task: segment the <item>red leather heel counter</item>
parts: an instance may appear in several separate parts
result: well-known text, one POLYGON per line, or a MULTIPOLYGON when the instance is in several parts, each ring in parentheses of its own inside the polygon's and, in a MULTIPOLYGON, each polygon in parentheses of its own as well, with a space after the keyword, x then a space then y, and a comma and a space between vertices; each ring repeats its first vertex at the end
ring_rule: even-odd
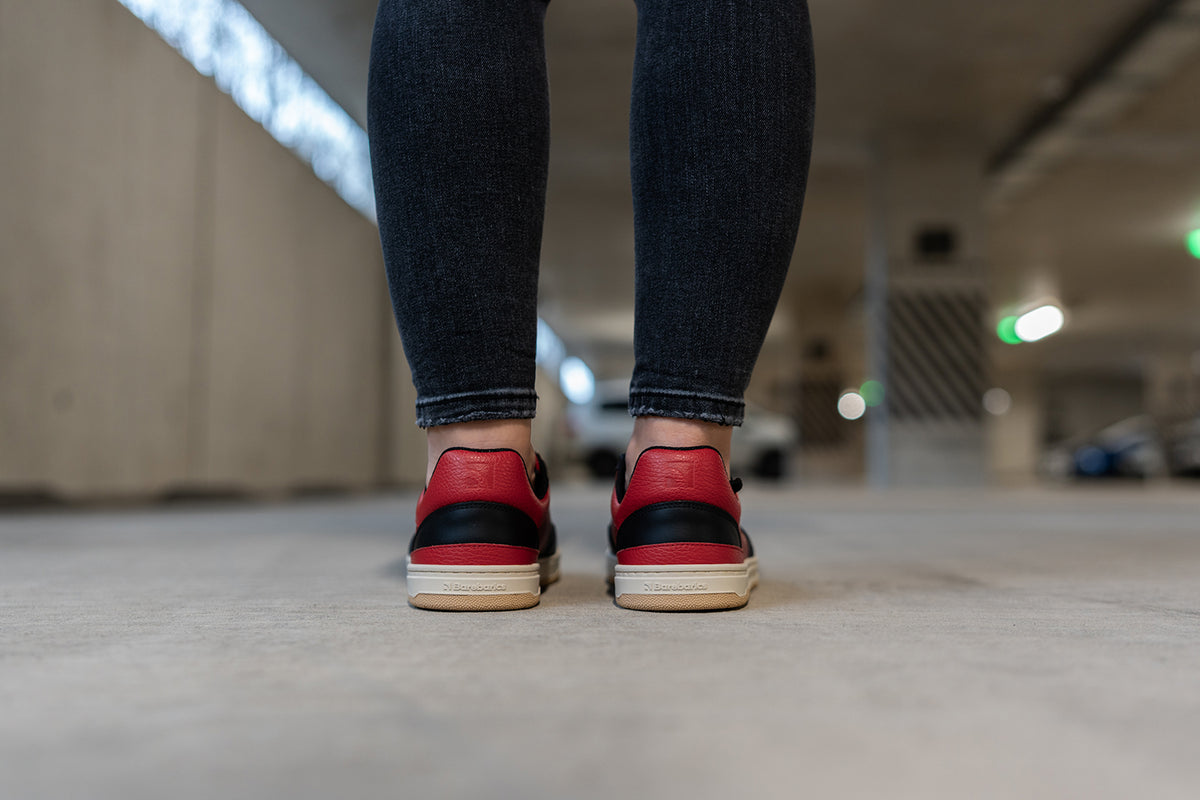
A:
POLYGON ((437 545, 415 549, 410 555, 413 564, 461 566, 526 565, 536 563, 538 559, 538 551, 532 548, 484 543, 480 544, 437 545))
POLYGON ((670 543, 638 546, 622 549, 617 555, 618 563, 624 565, 668 565, 691 564, 741 564, 745 559, 744 551, 731 545, 700 543, 670 543))
POLYGON ((415 523, 419 526, 426 516, 439 508, 458 502, 475 501, 495 502, 515 507, 528 515, 541 528, 548 510, 549 494, 539 499, 533 492, 521 456, 513 450, 495 451, 447 450, 439 459, 432 479, 418 500, 415 523))
POLYGON ((736 522, 740 519, 740 502, 732 488, 719 452, 708 448, 688 450, 652 449, 643 452, 637 462, 625 496, 618 503, 614 493, 612 507, 614 524, 619 527, 630 514, 648 504, 680 500, 707 503, 728 512, 736 522))

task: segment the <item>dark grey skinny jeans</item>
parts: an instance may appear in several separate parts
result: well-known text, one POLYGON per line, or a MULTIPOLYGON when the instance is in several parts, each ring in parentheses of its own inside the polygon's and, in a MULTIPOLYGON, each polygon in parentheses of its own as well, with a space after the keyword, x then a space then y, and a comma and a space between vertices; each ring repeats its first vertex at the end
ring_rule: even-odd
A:
MULTIPOLYGON (((369 66, 369 129, 379 224, 392 302, 417 391, 417 424, 426 427, 472 420, 533 417, 535 410, 536 296, 549 147, 549 102, 543 40, 544 0, 381 0, 369 66)), ((740 424, 744 409, 743 396, 780 293, 795 242, 807 177, 813 133, 814 69, 809 15, 805 0, 637 0, 638 20, 630 125, 635 234, 635 364, 630 393, 630 413, 740 424)))

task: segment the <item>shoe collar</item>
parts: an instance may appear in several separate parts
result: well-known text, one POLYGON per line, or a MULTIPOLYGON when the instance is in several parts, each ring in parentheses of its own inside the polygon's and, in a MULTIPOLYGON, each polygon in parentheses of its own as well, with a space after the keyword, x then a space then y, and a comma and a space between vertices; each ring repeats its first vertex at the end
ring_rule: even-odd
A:
MULTIPOLYGON (((549 487, 548 472, 544 461, 540 454, 535 452, 534 477, 531 483, 535 496, 539 499, 543 499, 548 491, 549 487)), ((448 453, 454 451, 462 451, 482 453, 503 452, 511 452, 517 455, 528 473, 527 465, 523 456, 520 452, 512 448, 474 448, 462 446, 449 447, 440 454, 434 468, 435 475, 442 458, 448 453)))
MULTIPOLYGON (((728 466, 717 449, 708 445, 680 446, 662 446, 650 446, 642 451, 634 465, 633 470, 629 472, 629 480, 635 475, 642 456, 653 450, 683 451, 712 450, 718 457, 728 473, 728 466)), ((626 456, 623 452, 619 458, 615 479, 615 488, 616 498, 618 502, 622 501, 627 490, 626 471, 626 456)), ((741 489, 742 483, 741 478, 733 478, 730 482, 735 493, 741 489)))

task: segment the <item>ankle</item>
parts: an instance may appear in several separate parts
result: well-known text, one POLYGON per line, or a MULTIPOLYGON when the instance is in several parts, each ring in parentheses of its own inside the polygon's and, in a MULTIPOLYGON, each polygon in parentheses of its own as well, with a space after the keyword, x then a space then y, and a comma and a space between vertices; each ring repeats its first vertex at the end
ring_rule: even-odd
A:
POLYGON ((536 460, 536 456, 531 440, 531 419, 503 419, 474 421, 427 428, 427 466, 426 483, 428 483, 439 458, 446 450, 457 447, 477 449, 512 449, 519 453, 525 461, 527 475, 532 482, 536 460))
POLYGON ((634 431, 626 450, 626 482, 632 473, 638 458, 644 450, 655 446, 682 447, 711 446, 720 453, 728 474, 731 449, 732 427, 699 420, 663 417, 639 416, 635 422, 634 431))

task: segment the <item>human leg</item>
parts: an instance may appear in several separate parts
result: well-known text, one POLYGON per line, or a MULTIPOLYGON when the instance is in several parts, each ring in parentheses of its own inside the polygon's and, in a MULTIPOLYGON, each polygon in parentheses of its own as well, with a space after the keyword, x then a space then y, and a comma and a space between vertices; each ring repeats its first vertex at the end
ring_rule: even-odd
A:
POLYGON ((368 118, 380 230, 394 310, 417 391, 417 423, 430 431, 430 474, 438 456, 448 445, 505 446, 521 451, 531 472, 534 467, 527 424, 481 423, 530 419, 535 411, 536 290, 549 144, 548 94, 542 31, 546 0, 383 0, 379 6, 371 56, 368 118))
POLYGON ((739 483, 728 475, 732 426, 742 422, 743 396, 781 290, 797 232, 811 149, 814 93, 811 34, 804 0, 769 0, 761 2, 638 0, 639 20, 631 116, 631 146, 637 257, 635 363, 629 409, 638 418, 613 493, 609 561, 617 604, 645 610, 706 610, 744 606, 757 579, 757 559, 740 522, 739 483))
POLYGON ((631 108, 631 151, 636 237, 636 361, 629 408, 634 415, 696 420, 726 426, 740 424, 744 411, 743 395, 780 293, 794 244, 803 201, 812 141, 814 92, 811 30, 805 0, 701 1, 682 4, 665 0, 638 0, 638 38, 631 108))
POLYGON ((416 527, 406 565, 409 602, 418 607, 449 610, 502 610, 536 605, 541 587, 557 578, 558 558, 545 466, 532 450, 529 420, 535 413, 536 290, 548 152, 548 101, 542 35, 545 0, 383 0, 379 6, 371 57, 368 118, 380 231, 393 307, 417 391, 417 423, 428 431, 427 484, 416 505, 416 527))

